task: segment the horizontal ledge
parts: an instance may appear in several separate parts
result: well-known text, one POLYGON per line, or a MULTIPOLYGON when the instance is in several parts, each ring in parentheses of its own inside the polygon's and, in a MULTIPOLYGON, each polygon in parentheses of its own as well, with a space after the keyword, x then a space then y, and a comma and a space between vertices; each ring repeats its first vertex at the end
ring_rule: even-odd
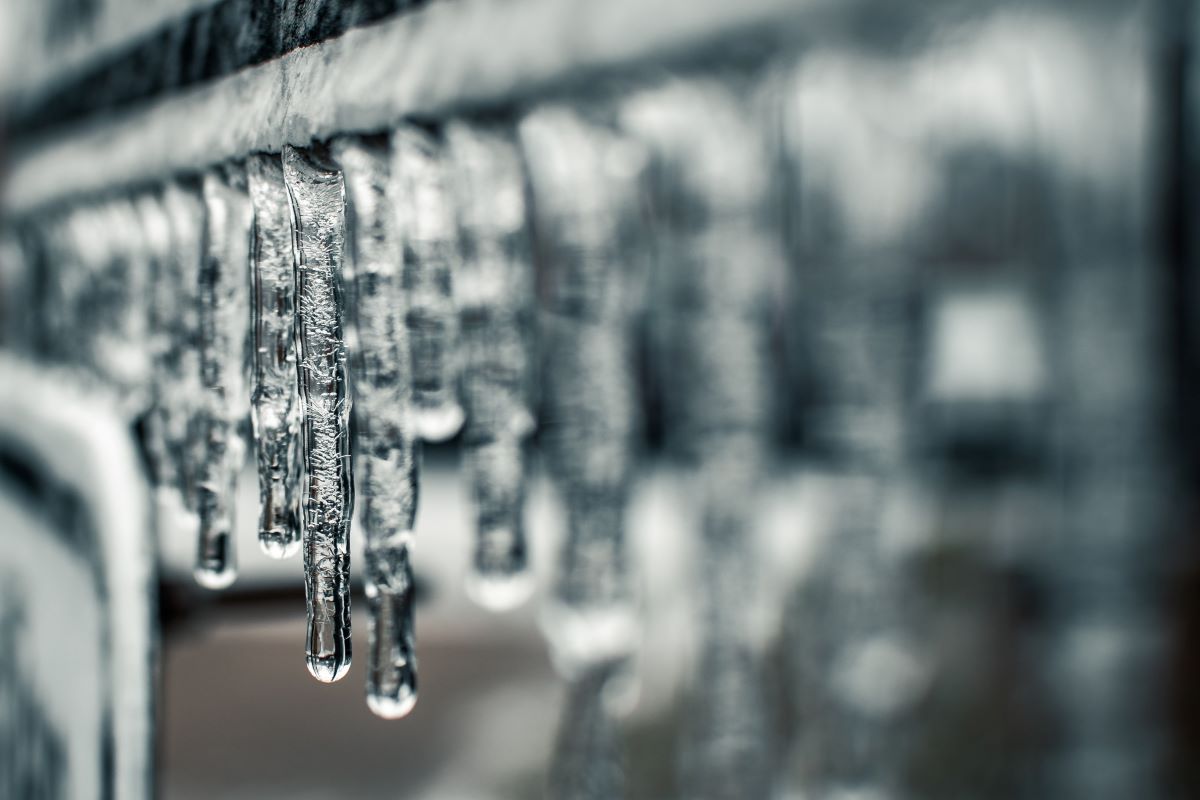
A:
POLYGON ((285 144, 302 145, 340 133, 386 129, 407 116, 432 115, 496 105, 540 91, 586 83, 636 63, 670 63, 724 43, 773 37, 857 4, 840 0, 463 0, 441 0, 424 9, 366 27, 135 110, 65 130, 12 155, 2 201, 7 212, 18 216, 69 198, 161 180, 256 151, 278 151, 285 144))

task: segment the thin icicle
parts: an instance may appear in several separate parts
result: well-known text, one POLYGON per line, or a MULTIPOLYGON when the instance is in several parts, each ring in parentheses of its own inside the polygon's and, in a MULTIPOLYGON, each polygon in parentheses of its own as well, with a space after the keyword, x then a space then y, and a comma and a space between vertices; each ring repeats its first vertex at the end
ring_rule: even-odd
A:
POLYGON ((301 543, 296 485, 299 477, 299 409, 294 332, 295 310, 295 282, 292 246, 291 210, 279 155, 258 154, 247 161, 247 176, 254 217, 253 227, 251 296, 253 369, 252 416, 260 490, 259 543, 266 555, 284 559, 298 552, 301 543))
POLYGON ((447 142, 456 180, 456 202, 463 259, 454 287, 459 308, 463 359, 462 390, 466 419, 464 442, 467 478, 475 505, 476 540, 468 593, 480 606, 503 611, 521 604, 533 590, 524 523, 527 468, 524 441, 534 428, 534 413, 530 406, 531 332, 534 287, 531 244, 527 225, 523 163, 511 128, 454 122, 447 129, 447 142))
POLYGON ((456 435, 465 418, 457 399, 457 322, 452 293, 453 277, 458 260, 453 213, 440 134, 414 125, 400 127, 393 135, 393 169, 395 216, 403 249, 404 285, 408 293, 407 325, 412 359, 413 399, 418 433, 427 441, 441 441, 456 435))
POLYGON ((413 618, 413 579, 409 553, 418 499, 419 445, 412 414, 412 379, 400 250, 395 238, 393 212, 387 193, 390 173, 389 152, 386 141, 346 138, 336 141, 333 151, 345 177, 347 224, 347 279, 352 275, 353 299, 348 327, 351 350, 355 404, 355 452, 361 497, 361 514, 366 540, 366 592, 370 611, 366 692, 368 705, 379 717, 400 718, 413 708, 417 695, 413 618))
POLYGON ((247 364, 249 235, 251 214, 244 176, 238 166, 204 174, 203 193, 207 211, 207 244, 199 282, 200 367, 204 398, 197 420, 201 448, 196 499, 200 521, 198 556, 194 574, 198 583, 215 590, 229 586, 236 576, 234 544, 235 531, 236 483, 245 458, 245 445, 237 429, 248 413, 247 364))
POLYGON ((295 240, 298 366, 302 419, 303 497, 303 545, 308 615, 306 658, 310 674, 324 682, 336 681, 347 672, 351 659, 349 575, 349 532, 353 503, 349 421, 351 406, 346 373, 346 349, 343 337, 341 273, 344 241, 343 177, 320 150, 284 147, 283 169, 291 203, 295 240))
POLYGON ((543 615, 557 665, 570 677, 593 664, 631 654, 636 638, 636 616, 631 602, 624 523, 638 414, 631 360, 631 325, 636 295, 629 272, 634 263, 629 243, 637 233, 636 180, 644 160, 642 150, 605 124, 592 122, 570 108, 550 106, 524 119, 520 129, 534 191, 540 241, 546 264, 542 342, 545 355, 545 446, 550 469, 566 506, 568 531, 562 546, 553 599, 543 615))

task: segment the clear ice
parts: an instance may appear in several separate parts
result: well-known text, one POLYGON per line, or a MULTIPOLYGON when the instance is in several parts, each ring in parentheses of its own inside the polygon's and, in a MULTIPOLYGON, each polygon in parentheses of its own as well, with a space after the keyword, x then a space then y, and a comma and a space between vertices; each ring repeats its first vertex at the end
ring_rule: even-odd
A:
POLYGON ((475 508, 476 539, 467 591, 477 603, 493 610, 507 610, 525 601, 535 587, 529 565, 524 516, 527 477, 526 440, 536 421, 530 403, 534 285, 531 241, 527 224, 524 165, 512 128, 455 121, 446 128, 450 164, 453 171, 462 261, 454 286, 460 316, 461 380, 466 423, 463 439, 465 472, 475 508))
POLYGON ((196 501, 200 522, 198 556, 194 574, 198 583, 213 590, 229 586, 236 577, 234 545, 235 532, 236 483, 245 459, 245 444, 239 431, 248 414, 247 361, 249 243, 252 212, 241 166, 230 166, 204 174, 202 189, 207 212, 206 248, 199 278, 199 330, 200 368, 203 396, 195 422, 198 459, 196 501))
POLYGON ((285 146, 282 159, 284 175, 291 203, 294 233, 297 318, 298 369, 302 420, 302 533, 308 617, 306 656, 309 672, 320 681, 333 682, 346 674, 351 660, 349 573, 349 531, 353 505, 353 483, 350 448, 350 397, 348 392, 342 312, 343 304, 342 268, 345 224, 342 176, 322 150, 285 146))
POLYGON ((291 210, 279 155, 257 154, 246 160, 247 176, 254 218, 251 260, 252 274, 251 297, 253 378, 251 414, 259 479, 259 543, 264 552, 277 559, 295 554, 300 548, 299 508, 296 493, 299 475, 299 404, 294 334, 295 310, 295 282, 292 243, 291 210))
POLYGON ((403 250, 403 279, 408 301, 406 321, 411 351, 414 411, 418 433, 427 441, 441 441, 453 437, 463 424, 464 415, 457 398, 457 323, 452 286, 458 253, 442 134, 417 125, 406 125, 394 131, 392 173, 395 221, 403 250))
POLYGON ((640 266, 634 251, 639 223, 638 181, 644 162, 643 150, 604 121, 594 121, 568 107, 545 107, 524 118, 519 128, 535 199, 535 215, 545 266, 540 339, 544 356, 542 426, 547 464, 566 507, 567 529, 561 548, 553 595, 543 617, 557 667, 570 677, 594 663, 606 662, 631 653, 638 633, 627 565, 624 521, 633 461, 633 438, 639 423, 632 363, 632 322, 638 293, 632 277, 640 266))
POLYGON ((390 152, 386 141, 347 137, 335 141, 331 150, 345 177, 347 236, 345 279, 350 293, 347 324, 353 380, 355 432, 354 451, 359 484, 361 519, 364 530, 369 631, 366 689, 368 707, 380 717, 397 718, 406 715, 416 703, 417 691, 413 615, 413 580, 410 553, 418 496, 420 446, 413 410, 412 376, 401 256, 390 199, 390 152))

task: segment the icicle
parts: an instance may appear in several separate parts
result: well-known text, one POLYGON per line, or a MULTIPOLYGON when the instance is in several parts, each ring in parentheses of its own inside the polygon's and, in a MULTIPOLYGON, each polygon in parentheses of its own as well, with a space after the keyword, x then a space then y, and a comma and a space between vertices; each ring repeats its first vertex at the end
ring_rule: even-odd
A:
POLYGON ((151 359, 149 392, 152 404, 145 421, 146 450, 149 458, 152 484, 157 489, 177 482, 176 464, 171 460, 165 420, 164 397, 169 376, 166 367, 166 362, 171 349, 170 320, 168 314, 174 312, 174 293, 180 288, 172 282, 169 268, 172 257, 170 223, 160 195, 147 192, 138 196, 134 202, 144 235, 151 267, 150 276, 148 320, 148 343, 151 359))
MULTIPOLYGON (((164 328, 166 341, 161 363, 162 379, 157 384, 156 412, 161 420, 168 461, 165 474, 174 477, 167 486, 167 492, 176 491, 186 508, 197 510, 199 452, 203 445, 198 436, 200 415, 204 392, 201 380, 199 276, 204 262, 206 213, 200 186, 194 183, 172 182, 163 187, 162 202, 168 223, 171 255, 155 285, 154 294, 158 324, 164 328)), ((160 495, 160 499, 174 505, 176 499, 160 495)))
POLYGON ((550 800, 616 800, 625 796, 625 774, 617 726, 607 709, 606 696, 620 666, 610 663, 599 663, 588 668, 570 683, 563 708, 553 752, 546 796, 550 800))
POLYGON ((196 420, 200 446, 196 500, 200 521, 198 557, 194 575, 198 583, 215 590, 229 586, 236 577, 234 545, 235 529, 236 483, 245 458, 245 445, 238 430, 248 413, 247 364, 249 235, 251 215, 244 174, 231 167, 220 172, 212 171, 204 175, 202 190, 207 211, 206 247, 199 282, 200 367, 204 398, 196 420))
POLYGON ((323 152, 286 146, 283 152, 283 169, 291 203, 295 240, 298 366, 301 412, 303 526, 302 530, 308 617, 306 656, 308 669, 319 681, 331 682, 343 677, 350 665, 349 531, 353 502, 349 422, 351 403, 347 385, 345 344, 343 338, 341 273, 344 241, 343 184, 341 174, 329 164, 323 152))
POLYGON ((119 391, 125 413, 133 420, 147 408, 151 355, 147 339, 148 323, 148 268, 140 223, 131 203, 122 197, 72 209, 65 215, 56 244, 56 269, 60 271, 58 322, 54 333, 63 360, 82 368, 87 374, 119 391))
POLYGON ((662 299, 655 318, 667 347, 661 358, 668 441, 697 464, 693 498, 700 511, 699 595, 702 638, 681 758, 685 797, 710 800, 768 797, 771 782, 767 717, 755 650, 753 605, 758 565, 752 538, 757 489, 763 481, 765 452, 771 429, 769 413, 769 305, 772 288, 784 262, 766 211, 769 162, 749 107, 735 84, 710 81, 672 84, 635 99, 625 110, 625 122, 654 146, 659 185, 655 186, 656 218, 663 222, 657 242, 662 299))
POLYGON ((467 476, 475 505, 476 541, 468 592, 478 604, 497 611, 520 605, 533 590, 524 525, 527 468, 524 441, 535 425, 530 403, 530 332, 534 288, 531 245, 526 221, 525 184, 522 160, 511 130, 456 122, 447 127, 447 139, 456 181, 456 196, 463 261, 455 283, 462 343, 462 390, 466 416, 464 442, 467 476))
POLYGON ((400 718, 413 708, 417 695, 413 621, 413 577, 409 554, 418 498, 419 443, 413 423, 411 367, 400 249, 395 239, 393 213, 387 194, 390 170, 387 142, 344 137, 332 149, 345 177, 347 225, 347 280, 352 282, 353 302, 348 304, 355 411, 355 452, 361 497, 361 515, 366 541, 366 592, 370 609, 366 695, 369 708, 380 717, 400 718))
POLYGON ((393 136, 393 169, 395 212, 404 255, 404 284, 408 293, 407 323, 412 359, 413 399, 418 433, 427 441, 441 441, 456 435, 462 424, 464 415, 456 397, 457 371, 457 324, 452 294, 452 281, 458 258, 441 135, 411 124, 398 129, 393 136))
POLYGON ((260 490, 259 544, 266 554, 275 558, 288 558, 300 549, 300 531, 296 490, 299 473, 299 410, 294 331, 295 309, 295 282, 292 245, 291 211, 279 155, 254 155, 247 161, 247 176, 254 218, 253 224, 251 298, 253 375, 252 417, 260 490))
POLYGON ((545 447, 551 473, 565 502, 568 531, 562 545, 553 598, 543 615, 557 666, 570 677, 593 664, 629 656, 636 640, 636 616, 631 602, 624 525, 637 413, 631 363, 631 318, 638 293, 627 273, 636 262, 627 244, 634 239, 637 216, 636 181, 644 159, 642 150, 604 124, 591 122, 572 109, 549 107, 526 117, 520 128, 534 192, 540 244, 546 263, 542 341, 544 353, 545 447))

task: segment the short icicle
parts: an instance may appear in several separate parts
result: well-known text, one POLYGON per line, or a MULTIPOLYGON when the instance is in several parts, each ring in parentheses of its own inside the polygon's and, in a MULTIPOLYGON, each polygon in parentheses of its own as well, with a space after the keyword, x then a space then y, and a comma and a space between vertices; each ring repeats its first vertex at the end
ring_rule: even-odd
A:
POLYGON ((207 211, 207 243, 199 281, 200 372, 203 389, 202 408, 197 418, 200 449, 196 500, 200 521, 198 556, 194 573, 198 584, 215 590, 229 586, 236 577, 234 545, 237 480, 245 459, 245 445, 238 431, 248 412, 245 342, 248 328, 248 282, 250 206, 241 167, 230 167, 205 173, 202 189, 207 211))
POLYGON ((525 533, 524 508, 528 467, 525 440, 535 427, 534 410, 530 407, 531 339, 534 287, 531 243, 527 223, 523 164, 512 129, 496 124, 454 122, 446 130, 455 183, 462 262, 454 287, 460 314, 463 402, 466 415, 463 453, 469 487, 475 506, 475 547, 466 591, 478 605, 500 612, 525 602, 534 588, 525 533))
POLYGON ((346 137, 334 142, 333 152, 345 178, 347 219, 347 279, 352 295, 348 324, 355 404, 355 453, 361 499, 361 518, 364 529, 369 630, 366 693, 368 707, 380 717, 394 719, 407 715, 417 700, 417 661, 414 647, 413 602, 414 583, 410 555, 417 503, 420 447, 414 423, 409 339, 405 321, 406 299, 402 284, 401 253, 394 232, 393 210, 388 195, 390 168, 387 140, 346 137))
POLYGON ((342 267, 345 223, 342 176, 321 148, 304 149, 288 146, 283 149, 283 171, 291 203, 295 240, 296 324, 301 412, 302 474, 302 537, 308 617, 306 659, 309 672, 320 681, 333 682, 344 676, 351 662, 349 571, 349 532, 353 503, 349 421, 351 404, 347 384, 345 343, 343 337, 343 306, 342 267))
POLYGON ((292 244, 291 211, 279 155, 258 154, 247 160, 247 175, 254 216, 251 291, 253 372, 252 417, 259 482, 259 544, 266 554, 277 559, 294 555, 301 545, 296 490, 299 473, 299 411, 294 332, 295 310, 295 283, 292 244))

